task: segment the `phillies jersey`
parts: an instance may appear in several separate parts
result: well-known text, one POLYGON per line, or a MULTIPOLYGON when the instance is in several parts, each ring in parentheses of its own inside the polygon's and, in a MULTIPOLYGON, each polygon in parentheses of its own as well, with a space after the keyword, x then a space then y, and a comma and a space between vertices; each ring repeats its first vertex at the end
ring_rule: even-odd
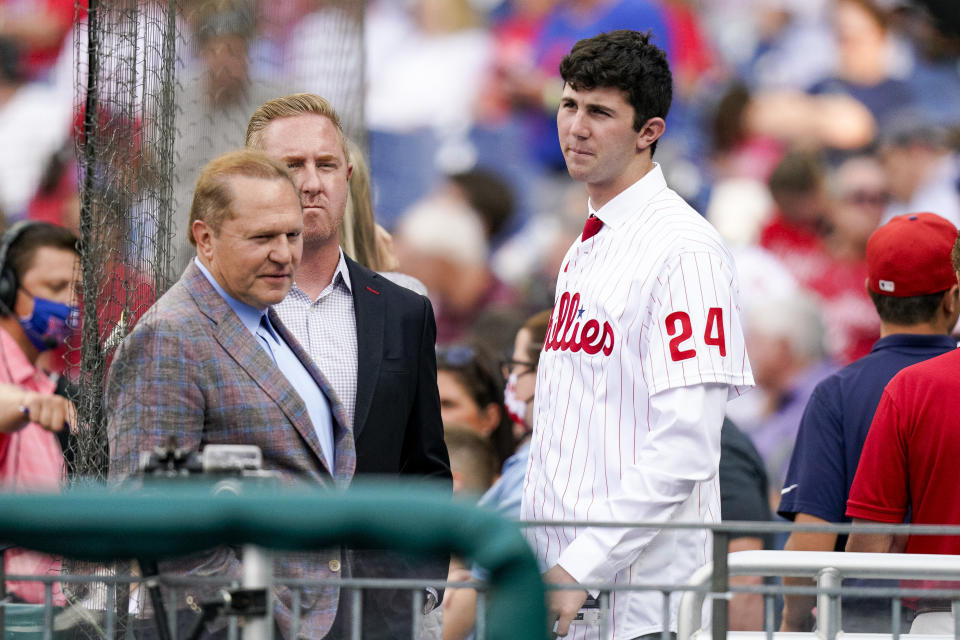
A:
MULTIPOLYGON (((734 262, 716 230, 667 186, 658 164, 650 172, 594 213, 605 224, 595 236, 577 239, 566 254, 558 278, 555 303, 539 363, 534 412, 534 429, 522 506, 523 520, 666 521, 718 522, 721 513, 717 469, 723 404, 753 384, 741 326, 734 262), (702 439, 673 432, 673 456, 651 456, 652 428, 672 429, 666 415, 689 414, 689 402, 710 403, 718 424, 701 427, 717 431, 702 439), (683 482, 672 483, 673 475, 683 476, 684 464, 697 469, 683 482), (644 508, 624 513, 623 504, 631 502, 644 508), (657 507, 671 491, 671 507, 657 507), (664 408, 663 401, 675 402, 677 413, 664 408), (698 386, 713 395, 693 394, 698 386)), ((683 583, 710 558, 710 533, 696 530, 651 531, 649 536, 613 535, 598 528, 531 526, 525 532, 544 570, 560 562, 579 582, 683 583)), ((660 591, 614 591, 611 598, 614 638, 631 638, 663 628, 663 600, 660 591)), ((571 638, 595 637, 597 631, 571 626, 571 638)), ((671 597, 671 629, 675 630, 679 593, 671 597)))

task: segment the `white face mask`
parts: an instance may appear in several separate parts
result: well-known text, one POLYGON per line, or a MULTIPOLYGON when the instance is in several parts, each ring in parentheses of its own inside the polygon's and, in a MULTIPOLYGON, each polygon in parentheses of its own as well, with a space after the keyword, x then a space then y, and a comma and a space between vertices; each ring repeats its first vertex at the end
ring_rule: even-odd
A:
POLYGON ((527 412, 528 401, 519 399, 516 394, 516 390, 518 379, 518 375, 512 371, 508 378, 506 387, 504 393, 504 405, 508 415, 513 422, 521 426, 526 427, 526 423, 524 417, 527 412))

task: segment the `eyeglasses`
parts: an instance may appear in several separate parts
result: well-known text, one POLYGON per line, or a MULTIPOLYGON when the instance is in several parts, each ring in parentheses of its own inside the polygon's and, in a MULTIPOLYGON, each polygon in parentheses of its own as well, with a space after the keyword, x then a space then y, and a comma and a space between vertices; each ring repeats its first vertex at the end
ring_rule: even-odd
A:
POLYGON ((524 375, 535 371, 537 367, 536 363, 516 360, 512 359, 505 359, 500 362, 501 371, 504 379, 509 378, 510 374, 517 368, 522 368, 518 375, 524 375))

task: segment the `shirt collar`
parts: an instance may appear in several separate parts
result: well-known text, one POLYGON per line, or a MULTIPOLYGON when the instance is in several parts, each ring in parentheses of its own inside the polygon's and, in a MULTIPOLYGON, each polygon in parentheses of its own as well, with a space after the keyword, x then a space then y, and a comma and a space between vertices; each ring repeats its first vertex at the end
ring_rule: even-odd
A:
POLYGON ((352 284, 350 278, 349 270, 345 259, 345 255, 341 248, 339 251, 339 260, 331 281, 317 297, 316 301, 312 301, 308 295, 298 286, 295 279, 291 290, 296 298, 300 298, 309 302, 316 302, 321 299, 337 285, 338 277, 345 287, 348 293, 352 295, 352 284))
POLYGON ((876 342, 871 350, 873 352, 883 349, 889 348, 908 347, 917 348, 948 349, 957 348, 957 341, 949 335, 943 334, 915 334, 895 333, 882 338, 876 342))
POLYGON ((615 229, 620 227, 634 217, 637 211, 637 203, 649 201, 658 193, 667 187, 661 168, 658 163, 653 163, 653 168, 640 179, 622 191, 598 210, 594 209, 592 203, 588 202, 589 213, 600 218, 605 225, 615 229))
POLYGON ((352 284, 350 278, 349 271, 345 259, 345 255, 341 247, 339 254, 339 260, 332 281, 335 285, 338 274, 341 278, 349 293, 352 293, 352 284))
POLYGON ((195 257, 194 259, 195 263, 213 287, 236 314, 244 325, 252 334, 256 334, 262 318, 266 313, 266 309, 259 309, 236 299, 225 291, 199 259, 195 257))

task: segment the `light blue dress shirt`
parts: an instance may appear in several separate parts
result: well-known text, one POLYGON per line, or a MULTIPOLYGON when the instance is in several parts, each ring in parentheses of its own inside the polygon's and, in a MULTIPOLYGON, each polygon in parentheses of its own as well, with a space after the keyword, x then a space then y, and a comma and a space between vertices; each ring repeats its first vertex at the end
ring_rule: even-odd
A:
POLYGON ((299 360, 291 347, 283 341, 270 322, 266 310, 258 309, 236 299, 225 291, 200 261, 195 258, 195 263, 213 287, 237 315, 243 324, 258 341, 263 349, 267 352, 304 402, 309 416, 321 445, 321 449, 329 470, 334 469, 334 449, 332 411, 328 400, 303 363, 299 360), (266 324, 268 335, 262 335, 261 322, 266 324))

